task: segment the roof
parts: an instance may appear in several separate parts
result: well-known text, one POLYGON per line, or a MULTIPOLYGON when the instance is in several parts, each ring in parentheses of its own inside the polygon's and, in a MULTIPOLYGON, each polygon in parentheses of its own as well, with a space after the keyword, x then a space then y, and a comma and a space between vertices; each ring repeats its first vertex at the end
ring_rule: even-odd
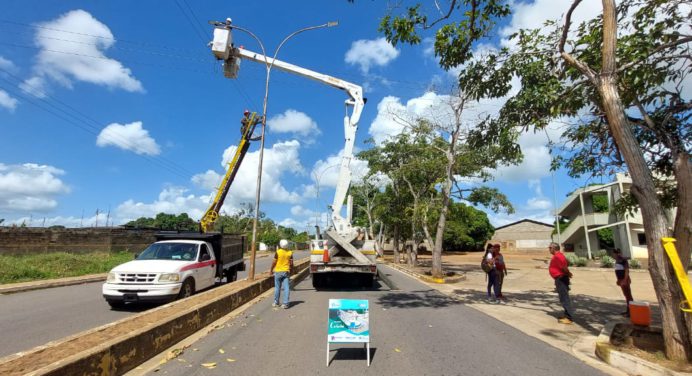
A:
POLYGON ((554 229, 554 225, 549 224, 529 219, 523 219, 518 221, 503 226, 497 227, 495 228, 496 232, 497 230, 512 226, 523 222, 529 222, 540 225, 546 226, 554 229))

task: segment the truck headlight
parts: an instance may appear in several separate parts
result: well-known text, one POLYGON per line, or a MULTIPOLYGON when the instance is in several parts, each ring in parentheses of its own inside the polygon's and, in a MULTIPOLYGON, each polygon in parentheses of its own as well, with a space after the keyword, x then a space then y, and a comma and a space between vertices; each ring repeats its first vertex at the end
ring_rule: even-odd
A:
POLYGON ((180 278, 179 274, 175 273, 163 273, 165 274, 161 274, 158 280, 160 282, 177 282, 181 279, 180 278))
POLYGON ((117 278, 116 279, 116 274, 112 272, 109 272, 107 276, 106 282, 110 283, 115 282, 116 282, 117 278))

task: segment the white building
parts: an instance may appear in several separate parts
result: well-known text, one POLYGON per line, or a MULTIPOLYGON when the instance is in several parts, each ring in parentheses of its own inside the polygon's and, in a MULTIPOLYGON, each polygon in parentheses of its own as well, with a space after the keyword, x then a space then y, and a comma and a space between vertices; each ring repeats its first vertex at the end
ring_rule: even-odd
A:
POLYGON ((559 209, 559 215, 571 221, 570 225, 561 232, 559 241, 566 251, 574 251, 578 256, 590 257, 600 249, 597 233, 598 229, 613 228, 614 248, 621 248, 624 256, 630 258, 646 258, 648 254, 641 213, 637 210, 632 214, 617 216, 612 210, 613 204, 622 196, 623 192, 628 192, 632 184, 631 178, 627 174, 619 173, 611 184, 596 185, 578 189, 571 194, 559 209), (607 212, 595 212, 593 203, 594 197, 601 195, 607 198, 608 208, 607 212))

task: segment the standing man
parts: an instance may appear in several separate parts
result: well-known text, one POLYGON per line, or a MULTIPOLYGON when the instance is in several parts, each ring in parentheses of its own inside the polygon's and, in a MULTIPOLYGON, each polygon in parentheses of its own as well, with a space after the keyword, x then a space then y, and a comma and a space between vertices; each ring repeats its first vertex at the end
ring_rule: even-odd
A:
POLYGON ((633 300, 631 289, 631 279, 629 275, 629 265, 627 259, 624 258, 620 249, 616 247, 613 251, 616 262, 614 266, 617 281, 616 284, 621 287, 623 294, 626 298, 627 310, 621 314, 626 317, 630 317, 630 304, 633 300))
POLYGON ((549 274, 554 279, 556 289, 558 293, 560 302, 564 309, 565 315, 557 320, 558 322, 564 324, 572 324, 573 320, 571 302, 569 294, 569 286, 572 275, 568 268, 568 263, 564 255, 560 251, 560 245, 554 242, 549 244, 549 250, 552 256, 549 266, 549 274))
POLYGON ((278 307, 281 294, 281 290, 283 290, 283 303, 280 308, 286 309, 289 308, 289 281, 290 283, 289 277, 293 270, 293 262, 292 251, 286 249, 290 243, 285 239, 281 239, 279 245, 279 247, 275 253, 270 272, 274 276, 275 284, 274 300, 272 306, 274 307, 278 307))

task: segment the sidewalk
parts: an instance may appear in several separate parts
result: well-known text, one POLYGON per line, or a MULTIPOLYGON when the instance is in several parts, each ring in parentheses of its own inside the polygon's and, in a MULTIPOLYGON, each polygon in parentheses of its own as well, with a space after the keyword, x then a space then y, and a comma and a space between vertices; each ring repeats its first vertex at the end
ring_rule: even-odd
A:
MULTIPOLYGON (((557 319, 563 312, 554 288, 554 283, 548 274, 547 266, 550 256, 546 250, 545 254, 504 254, 509 273, 504 281, 503 294, 507 299, 507 303, 499 304, 488 302, 486 290, 486 275, 480 268, 481 253, 443 255, 443 270, 465 273, 467 279, 454 283, 444 284, 426 283, 431 287, 456 298, 466 304, 527 334, 573 355, 588 364, 609 374, 626 375, 597 358, 594 352, 596 339, 607 322, 628 321, 618 314, 626 309, 620 286, 615 285, 614 269, 596 269, 570 268, 574 275, 570 293, 576 313, 573 325, 558 324, 557 319)), ((653 304, 657 302, 649 273, 643 270, 633 270, 631 275, 634 300, 643 300, 653 304)), ((430 270, 430 255, 418 257, 420 266, 416 271, 422 273, 430 270)), ((660 314, 656 306, 652 306, 653 316, 653 325, 660 325, 660 314)))

